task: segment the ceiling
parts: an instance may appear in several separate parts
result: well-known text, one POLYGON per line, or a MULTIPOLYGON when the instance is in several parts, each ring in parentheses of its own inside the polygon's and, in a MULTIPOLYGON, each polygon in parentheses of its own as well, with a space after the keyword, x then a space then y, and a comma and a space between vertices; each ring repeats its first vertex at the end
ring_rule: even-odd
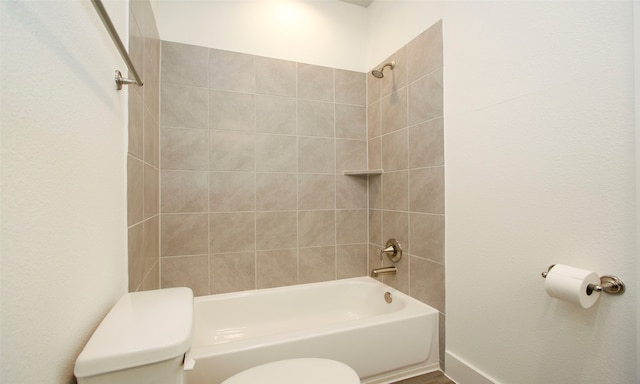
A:
POLYGON ((341 1, 357 5, 367 8, 374 0, 339 0, 341 1))

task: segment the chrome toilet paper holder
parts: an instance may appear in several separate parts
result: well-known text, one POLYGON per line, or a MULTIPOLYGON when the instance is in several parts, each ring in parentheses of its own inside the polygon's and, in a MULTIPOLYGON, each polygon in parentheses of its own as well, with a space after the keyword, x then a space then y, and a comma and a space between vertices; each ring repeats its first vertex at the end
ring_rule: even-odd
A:
MULTIPOLYGON (((620 295, 625 292, 625 285, 621 279, 615 276, 611 275, 604 275, 600 277, 600 285, 590 284, 587 287, 587 295, 591 295, 594 291, 597 292, 604 292, 609 294, 620 295)), ((553 264, 549 266, 547 271, 541 273, 542 278, 547 278, 548 273, 556 264, 553 264)))

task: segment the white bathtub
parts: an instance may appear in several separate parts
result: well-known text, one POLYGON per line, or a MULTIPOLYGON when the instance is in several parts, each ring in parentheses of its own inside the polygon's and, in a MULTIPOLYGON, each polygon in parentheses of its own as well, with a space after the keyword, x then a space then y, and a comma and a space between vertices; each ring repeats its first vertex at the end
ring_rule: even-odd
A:
POLYGON ((257 365, 273 361, 298 357, 321 357, 341 361, 355 369, 364 384, 386 383, 436 370, 439 366, 438 347, 438 311, 372 278, 361 277, 335 281, 200 297, 195 298, 194 313, 195 328, 191 356, 196 362, 194 370, 186 372, 186 384, 217 384, 236 373, 257 365), (392 303, 385 302, 385 292, 391 292, 392 303))

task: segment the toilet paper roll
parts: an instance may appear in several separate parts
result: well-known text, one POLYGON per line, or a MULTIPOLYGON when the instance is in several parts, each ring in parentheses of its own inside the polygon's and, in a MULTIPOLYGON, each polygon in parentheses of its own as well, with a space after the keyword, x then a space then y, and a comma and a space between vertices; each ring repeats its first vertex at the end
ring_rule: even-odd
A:
POLYGON ((600 292, 593 291, 590 295, 586 292, 589 284, 599 285, 601 281, 595 272, 560 264, 557 264, 549 270, 545 280, 545 288, 548 295, 555 298, 580 305, 584 308, 589 308, 599 299, 600 292))

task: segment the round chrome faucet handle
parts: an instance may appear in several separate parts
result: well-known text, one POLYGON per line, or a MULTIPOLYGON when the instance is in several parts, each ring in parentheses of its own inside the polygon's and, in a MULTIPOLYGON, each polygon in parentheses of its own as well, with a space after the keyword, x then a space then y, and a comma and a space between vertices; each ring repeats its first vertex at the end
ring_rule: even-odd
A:
POLYGON ((386 244, 384 249, 380 252, 381 259, 385 253, 392 262, 398 262, 402 257, 402 249, 400 243, 395 239, 389 239, 386 244))

